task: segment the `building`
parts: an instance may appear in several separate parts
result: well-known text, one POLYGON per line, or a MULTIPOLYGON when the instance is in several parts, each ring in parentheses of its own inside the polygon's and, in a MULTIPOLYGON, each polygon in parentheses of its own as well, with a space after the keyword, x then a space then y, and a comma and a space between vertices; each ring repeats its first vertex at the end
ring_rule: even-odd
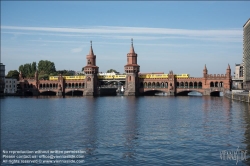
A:
POLYGON ((16 78, 5 77, 5 86, 4 93, 9 94, 13 94, 17 92, 17 86, 18 82, 16 78))
POLYGON ((232 78, 232 89, 243 89, 243 63, 239 64, 235 64, 235 69, 234 76, 232 78))
POLYGON ((0 65, 0 95, 4 93, 5 83, 5 64, 4 66, 1 62, 0 65))
POLYGON ((248 20, 243 26, 243 83, 244 89, 250 90, 250 19, 248 19, 248 20))

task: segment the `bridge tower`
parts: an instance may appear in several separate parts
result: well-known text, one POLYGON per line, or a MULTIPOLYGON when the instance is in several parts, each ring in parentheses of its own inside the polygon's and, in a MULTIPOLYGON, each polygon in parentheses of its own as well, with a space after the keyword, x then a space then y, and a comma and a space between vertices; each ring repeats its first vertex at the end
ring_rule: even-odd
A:
POLYGON ((228 66, 226 70, 226 82, 224 84, 224 89, 232 90, 231 89, 231 69, 229 63, 228 66))
POLYGON ((127 55, 127 63, 124 67, 127 76, 126 77, 126 82, 124 95, 131 96, 135 96, 139 95, 139 79, 138 74, 140 70, 140 66, 137 63, 137 55, 134 50, 133 43, 133 39, 131 39, 131 46, 130 51, 127 55))
POLYGON ((206 63, 205 66, 203 70, 203 77, 206 78, 207 76, 208 71, 206 67, 206 63))
POLYGON ((168 89, 168 93, 166 94, 173 96, 171 95, 175 95, 176 89, 176 85, 175 87, 176 83, 176 79, 174 74, 172 70, 171 70, 168 75, 168 85, 169 83, 168 89))
POLYGON ((86 57, 87 61, 87 65, 84 68, 85 76, 86 76, 85 80, 84 91, 83 95, 86 96, 96 96, 98 93, 98 86, 97 88, 98 83, 97 76, 99 68, 100 67, 96 66, 96 54, 95 56, 93 50, 92 45, 92 41, 90 41, 90 45, 91 44, 89 53, 86 57))

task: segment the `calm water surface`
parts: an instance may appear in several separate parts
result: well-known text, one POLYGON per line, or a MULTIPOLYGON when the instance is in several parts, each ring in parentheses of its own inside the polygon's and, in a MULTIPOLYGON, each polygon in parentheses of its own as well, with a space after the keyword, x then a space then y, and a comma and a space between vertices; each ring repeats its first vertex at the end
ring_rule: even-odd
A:
MULTIPOLYGON (((2 149, 7 150, 82 150, 86 151, 85 158, 85 163, 80 165, 236 165, 236 160, 220 160, 220 150, 235 151, 238 149, 250 151, 250 105, 236 101, 232 101, 223 97, 159 97, 155 96, 139 97, 99 97, 95 98, 91 97, 53 98, 28 98, 8 97, 1 99, 1 127, 2 149)), ((248 165, 250 160, 249 155, 247 161, 238 161, 237 165, 248 165)))

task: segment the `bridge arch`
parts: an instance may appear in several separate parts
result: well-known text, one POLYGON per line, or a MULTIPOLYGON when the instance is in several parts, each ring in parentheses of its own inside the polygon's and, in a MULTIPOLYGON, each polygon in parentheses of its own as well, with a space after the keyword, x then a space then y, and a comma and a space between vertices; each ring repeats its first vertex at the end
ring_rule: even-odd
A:
POLYGON ((201 95, 202 95, 202 91, 197 90, 193 89, 189 90, 185 90, 179 91, 177 94, 176 92, 176 96, 190 96, 188 94, 192 92, 196 92, 200 94, 201 95))
POLYGON ((210 96, 220 96, 221 91, 212 91, 211 93, 210 91, 210 96))
POLYGON ((24 92, 24 96, 33 96, 33 93, 31 91, 27 90, 24 92))
POLYGON ((40 95, 47 96, 56 96, 56 92, 54 91, 42 91, 41 90, 40 95))
POLYGON ((83 90, 68 90, 70 91, 66 91, 65 94, 65 95, 70 96, 83 96, 83 90))
POLYGON ((166 95, 166 92, 162 90, 146 90, 148 91, 144 91, 141 95, 146 96, 155 96, 162 95, 166 95))

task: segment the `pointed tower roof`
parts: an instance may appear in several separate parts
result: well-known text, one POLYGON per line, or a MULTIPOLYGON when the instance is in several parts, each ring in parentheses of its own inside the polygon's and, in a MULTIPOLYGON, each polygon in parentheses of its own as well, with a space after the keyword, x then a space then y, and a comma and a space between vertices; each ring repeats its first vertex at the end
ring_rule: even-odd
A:
POLYGON ((205 63, 204 71, 205 70, 207 70, 206 65, 205 63))
POLYGON ((228 68, 226 69, 230 69, 230 65, 228 63, 228 68))
POLYGON ((133 45, 133 38, 131 38, 131 44, 130 53, 135 53, 133 45))
POLYGON ((90 41, 91 46, 90 47, 89 55, 93 55, 94 56, 92 45, 92 41, 90 41))

